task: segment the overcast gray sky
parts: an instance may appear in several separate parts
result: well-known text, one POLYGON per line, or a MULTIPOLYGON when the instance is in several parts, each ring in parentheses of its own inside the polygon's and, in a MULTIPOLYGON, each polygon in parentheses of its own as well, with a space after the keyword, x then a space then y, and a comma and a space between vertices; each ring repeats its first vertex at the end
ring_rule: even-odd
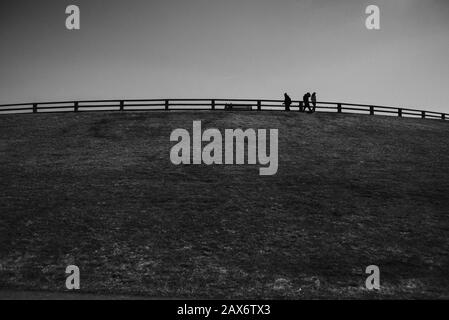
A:
POLYGON ((227 0, 84 0, 70 1, 60 0, 46 1, 2 0, 0 6, 0 103, 83 99, 145 98, 282 98, 283 91, 289 92, 293 99, 300 99, 305 91, 318 91, 318 100, 367 103, 414 107, 449 112, 449 0, 227 0), (65 28, 65 7, 71 4, 77 4, 81 10, 81 31, 70 31, 65 28), (371 4, 379 5, 381 12, 381 31, 370 31, 365 28, 365 7, 371 4))

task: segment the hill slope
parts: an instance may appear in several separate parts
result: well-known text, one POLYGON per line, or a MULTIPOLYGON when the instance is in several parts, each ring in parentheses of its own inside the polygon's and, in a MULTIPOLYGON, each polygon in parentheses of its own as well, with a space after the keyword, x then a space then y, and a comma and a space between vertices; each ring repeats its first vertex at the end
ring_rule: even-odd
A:
POLYGON ((449 235, 449 123, 440 121, 316 113, 312 115, 280 112, 216 112, 99 113, 16 115, 0 116, 0 287, 14 289, 64 291, 66 265, 75 264, 81 268, 81 284, 83 292, 138 294, 157 297, 249 298, 266 297, 308 298, 319 297, 449 297, 449 235), (177 128, 192 129, 192 120, 202 120, 203 128, 279 128, 279 170, 275 176, 258 176, 258 166, 175 166, 170 161, 170 132, 177 128), (372 264, 380 266, 382 290, 371 294, 364 289, 366 266, 372 264))

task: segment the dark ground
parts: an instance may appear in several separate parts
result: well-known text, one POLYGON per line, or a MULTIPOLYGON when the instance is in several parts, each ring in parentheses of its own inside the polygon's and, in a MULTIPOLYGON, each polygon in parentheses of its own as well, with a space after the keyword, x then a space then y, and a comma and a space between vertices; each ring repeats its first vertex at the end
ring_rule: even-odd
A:
POLYGON ((309 114, 274 112, 218 112, 79 113, 0 116, 0 289, 5 290, 35 290, 53 292, 65 292, 65 267, 71 263, 81 268, 81 292, 169 298, 449 298, 449 122, 429 120, 317 113, 309 114), (279 170, 276 176, 259 176, 258 166, 173 166, 169 157, 171 131, 178 128, 192 129, 192 120, 202 120, 203 128, 279 128, 279 170), (366 265, 377 264, 381 271, 381 291, 374 293, 364 289, 366 265))

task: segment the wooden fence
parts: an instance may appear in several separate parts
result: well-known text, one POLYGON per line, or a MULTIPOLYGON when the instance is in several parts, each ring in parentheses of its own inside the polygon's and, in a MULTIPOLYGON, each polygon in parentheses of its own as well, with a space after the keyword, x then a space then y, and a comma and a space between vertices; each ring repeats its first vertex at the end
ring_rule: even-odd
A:
MULTIPOLYGON (((0 114, 25 113, 66 112, 103 111, 135 111, 186 110, 223 110, 228 109, 231 104, 234 108, 231 109, 262 111, 285 110, 282 100, 238 99, 130 99, 126 100, 95 100, 73 101, 45 102, 17 104, 8 104, 0 105, 0 114)), ((316 111, 323 112, 352 113, 358 113, 374 115, 390 115, 402 117, 416 117, 426 119, 438 119, 447 120, 449 115, 445 113, 414 109, 397 107, 333 102, 317 102, 316 111)), ((298 111, 301 101, 292 101, 291 112, 298 111)))

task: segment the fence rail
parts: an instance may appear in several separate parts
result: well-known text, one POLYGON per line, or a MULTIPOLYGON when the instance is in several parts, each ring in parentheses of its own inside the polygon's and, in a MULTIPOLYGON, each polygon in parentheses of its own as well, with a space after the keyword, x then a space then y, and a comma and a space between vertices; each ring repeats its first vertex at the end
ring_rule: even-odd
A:
MULTIPOLYGON (((244 105, 250 107, 248 110, 260 111, 286 110, 282 100, 244 99, 128 99, 126 100, 91 100, 69 101, 49 102, 6 104, 0 105, 0 114, 44 113, 49 112, 75 112, 98 111, 148 111, 173 110, 177 111, 182 110, 225 110, 226 106, 233 105, 244 105)), ((449 120, 449 114, 445 113, 408 108, 360 104, 333 102, 317 102, 316 107, 316 111, 326 112, 349 113, 362 113, 373 115, 392 115, 400 117, 417 117, 425 119, 434 119, 449 120)), ((290 111, 299 111, 299 105, 304 102, 296 100, 291 103, 290 111)))

